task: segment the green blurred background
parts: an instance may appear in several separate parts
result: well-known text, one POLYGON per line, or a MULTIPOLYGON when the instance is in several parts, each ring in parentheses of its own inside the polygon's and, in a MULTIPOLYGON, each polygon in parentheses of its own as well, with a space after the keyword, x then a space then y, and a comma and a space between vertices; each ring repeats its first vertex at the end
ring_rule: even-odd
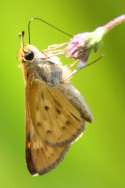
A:
MULTIPOLYGON (((70 187, 75 188, 125 188, 125 24, 121 25, 108 34, 104 39, 102 44, 101 51, 105 56, 100 62, 78 73, 72 80, 73 83, 85 97, 94 116, 94 121, 87 129, 85 134, 79 141, 74 144, 62 163, 54 170, 44 176, 36 177, 32 177, 26 169, 25 160, 25 155, 24 142, 25 138, 24 115, 24 85, 21 72, 18 67, 17 52, 20 46, 20 42, 18 36, 19 32, 27 29, 27 23, 30 17, 35 16, 42 17, 68 32, 73 34, 92 30, 119 15, 125 13, 125 0, 106 0, 102 1, 98 0, 65 0, 61 1, 57 0, 35 0, 9 1, 5 0, 0 2, 0 43, 1 47, 0 54, 0 116, 0 188, 17 188, 27 187, 34 188, 38 187, 51 188, 66 188, 70 187)), ((45 25, 36 21, 32 26, 32 43, 41 49, 45 48, 50 44, 63 42, 68 40, 68 38, 45 25)))

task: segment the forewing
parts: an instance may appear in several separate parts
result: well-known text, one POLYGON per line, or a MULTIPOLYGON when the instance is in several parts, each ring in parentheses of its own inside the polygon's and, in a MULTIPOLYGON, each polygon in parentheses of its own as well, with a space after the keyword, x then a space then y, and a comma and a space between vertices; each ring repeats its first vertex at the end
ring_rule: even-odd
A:
MULTIPOLYGON (((38 174, 40 175, 46 173, 58 165, 58 164, 63 158, 65 154, 69 147, 70 146, 65 144, 62 146, 54 147, 50 146, 44 142, 36 132, 36 131, 32 122, 31 114, 30 113, 28 100, 30 95, 26 95, 26 158, 27 166, 29 170, 32 175, 38 174)), ((26 94, 30 93, 28 92, 26 92, 26 94)))
POLYGON ((34 128, 39 135, 42 139, 44 141, 52 146, 60 146, 64 144, 72 142, 76 138, 80 135, 84 128, 85 121, 84 118, 82 118, 80 113, 78 109, 71 103, 57 87, 51 87, 47 85, 44 81, 39 81, 41 80, 34 79, 31 84, 30 86, 29 103, 29 108, 34 128))

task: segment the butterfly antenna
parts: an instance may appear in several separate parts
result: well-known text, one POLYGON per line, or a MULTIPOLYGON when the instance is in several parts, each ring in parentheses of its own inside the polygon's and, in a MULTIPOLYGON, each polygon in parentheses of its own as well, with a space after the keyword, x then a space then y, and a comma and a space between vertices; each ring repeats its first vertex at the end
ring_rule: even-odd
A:
POLYGON ((24 32, 23 30, 20 34, 19 32, 19 35, 21 43, 21 48, 24 48, 24 32))
POLYGON ((28 25, 28 32, 29 42, 30 45, 31 41, 31 23, 35 20, 41 21, 43 23, 58 31, 69 37, 73 37, 73 35, 67 32, 66 32, 52 24, 48 22, 41 18, 37 17, 33 17, 29 20, 28 25))

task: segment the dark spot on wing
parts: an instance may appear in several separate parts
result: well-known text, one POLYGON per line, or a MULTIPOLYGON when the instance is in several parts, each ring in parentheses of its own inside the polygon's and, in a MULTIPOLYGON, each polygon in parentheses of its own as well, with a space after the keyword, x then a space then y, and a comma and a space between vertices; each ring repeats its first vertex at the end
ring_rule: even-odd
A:
POLYGON ((71 123, 68 119, 66 122, 66 125, 70 125, 71 123))
POLYGON ((42 124, 41 122, 37 122, 37 126, 39 127, 43 125, 42 124))
POLYGON ((65 130, 66 128, 66 126, 62 126, 62 129, 65 130))
POLYGON ((61 114, 61 112, 57 107, 56 109, 57 113, 60 114, 61 114))
POLYGON ((52 132, 52 130, 47 130, 46 132, 47 134, 51 134, 52 132))
POLYGON ((48 111, 49 109, 49 107, 48 106, 44 106, 45 110, 48 111))

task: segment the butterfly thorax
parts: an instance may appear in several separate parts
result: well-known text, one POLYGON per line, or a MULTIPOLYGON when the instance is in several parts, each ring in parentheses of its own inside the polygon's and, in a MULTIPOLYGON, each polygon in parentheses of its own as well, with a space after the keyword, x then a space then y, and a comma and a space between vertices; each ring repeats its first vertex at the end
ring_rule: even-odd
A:
POLYGON ((33 64, 29 63, 27 63, 24 67, 26 68, 24 68, 26 73, 25 74, 25 79, 28 79, 29 77, 29 76, 46 82, 48 85, 53 86, 57 85, 61 83, 63 79, 63 71, 61 67, 60 66, 49 61, 43 62, 38 63, 40 64, 31 63, 33 64))

